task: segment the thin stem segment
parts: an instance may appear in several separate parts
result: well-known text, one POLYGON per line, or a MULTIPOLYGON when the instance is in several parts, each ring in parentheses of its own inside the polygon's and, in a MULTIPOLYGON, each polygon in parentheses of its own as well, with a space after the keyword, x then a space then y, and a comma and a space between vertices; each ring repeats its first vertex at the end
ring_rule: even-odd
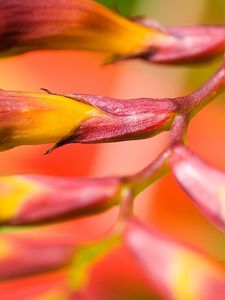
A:
POLYGON ((129 183, 132 188, 134 196, 136 196, 150 185, 170 172, 169 158, 172 152, 173 147, 178 144, 184 143, 189 122, 190 119, 189 114, 182 114, 176 116, 172 124, 170 134, 168 146, 165 149, 156 159, 145 168, 136 174, 126 179, 129 183))
POLYGON ((202 109, 220 93, 225 90, 225 59, 223 63, 221 66, 215 74, 201 87, 194 92, 184 97, 179 97, 175 100, 177 104, 179 114, 180 113, 184 113, 188 114, 189 113, 192 117, 202 109))

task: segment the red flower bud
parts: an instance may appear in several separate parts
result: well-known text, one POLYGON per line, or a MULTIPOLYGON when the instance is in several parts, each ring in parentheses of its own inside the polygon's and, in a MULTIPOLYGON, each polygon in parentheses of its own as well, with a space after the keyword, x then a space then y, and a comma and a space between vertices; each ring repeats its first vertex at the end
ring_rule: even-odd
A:
POLYGON ((45 300, 43 299, 53 300, 70 299, 71 290, 68 283, 67 274, 67 270, 58 270, 38 275, 36 274, 32 276, 28 277, 19 278, 14 280, 9 280, 0 284, 0 289, 1 299, 8 300, 14 300, 18 299, 25 300, 45 300))
POLYGON ((121 100, 91 95, 59 95, 48 92, 49 94, 0 91, 0 135, 1 139, 0 144, 0 150, 5 150, 16 146, 30 144, 39 144, 55 142, 56 144, 49 152, 53 149, 68 143, 90 143, 111 142, 134 139, 140 139, 150 137, 163 131, 169 129, 176 110, 176 101, 166 99, 162 100, 156 99, 143 99, 121 100))
POLYGON ((59 96, 51 94, 42 93, 17 92, 0 90, 0 150, 4 150, 21 145, 33 144, 54 143, 67 136, 84 120, 92 116, 92 113, 96 115, 98 110, 93 110, 93 107, 89 106, 77 101, 73 101, 63 96, 59 96))
POLYGON ((199 209, 211 223, 223 230, 225 230, 225 175, 222 171, 218 170, 200 158, 183 145, 179 145, 174 148, 170 160, 173 171, 178 181, 181 186, 188 194, 193 200, 199 209))
POLYGON ((157 63, 186 63, 212 59, 220 53, 224 52, 225 48, 225 26, 209 26, 177 27, 165 29, 150 20, 146 18, 139 18, 134 22, 123 17, 94 1, 90 0, 79 0, 74 1, 66 0, 48 0, 48 4, 43 0, 23 0, 23 2, 16 0, 3 0, 1 4, 0 27, 0 57, 9 56, 35 50, 52 49, 76 49, 98 51, 109 53, 113 57, 108 61, 130 58, 142 58, 149 61, 157 63))
POLYGON ((125 242, 127 246, 131 251, 143 270, 152 287, 162 296, 162 299, 175 300, 187 299, 206 300, 215 300, 215 295, 218 295, 217 299, 225 299, 225 270, 223 266, 199 250, 172 239, 153 228, 144 226, 136 220, 130 220, 125 233, 125 242))
POLYGON ((225 26, 212 26, 208 25, 175 27, 167 28, 163 28, 158 24, 149 19, 144 17, 145 18, 137 18, 136 21, 141 24, 153 29, 154 28, 171 37, 165 44, 155 48, 153 52, 152 47, 148 49, 146 46, 146 51, 144 51, 141 55, 135 56, 156 63, 175 63, 179 64, 188 63, 196 63, 209 60, 221 54, 225 51, 225 26))
POLYGON ((19 276, 29 275, 35 273, 43 272, 62 267, 71 259, 74 253, 74 245, 68 240, 57 237, 47 236, 43 231, 41 236, 36 231, 34 237, 32 233, 25 235, 27 234, 9 233, 2 233, 0 239, 0 280, 3 280, 19 276))
POLYGON ((106 52, 111 54, 112 53, 119 56, 140 53, 143 49, 146 42, 154 46, 163 43, 166 38, 161 32, 130 21, 110 10, 96 1, 88 0, 48 0, 47 2, 44 0, 6 0, 8 1, 1 0, 0 30, 0 56, 9 56, 35 50, 52 49, 76 49, 106 52))
POLYGON ((49 221, 95 213, 106 210, 119 203, 121 197, 120 193, 122 189, 120 179, 114 178, 91 179, 71 178, 63 178, 47 176, 30 175, 28 176, 9 176, 0 178, 0 223, 5 224, 23 224, 40 223, 45 221, 49 221))
POLYGON ((91 143, 112 142, 135 139, 149 138, 161 132, 169 129, 175 114, 176 108, 176 102, 169 99, 150 99, 144 98, 127 100, 123 100, 91 95, 82 95, 72 94, 66 96, 94 107, 100 110, 103 114, 98 114, 81 123, 68 138, 62 140, 53 147, 53 149, 68 143, 91 143))

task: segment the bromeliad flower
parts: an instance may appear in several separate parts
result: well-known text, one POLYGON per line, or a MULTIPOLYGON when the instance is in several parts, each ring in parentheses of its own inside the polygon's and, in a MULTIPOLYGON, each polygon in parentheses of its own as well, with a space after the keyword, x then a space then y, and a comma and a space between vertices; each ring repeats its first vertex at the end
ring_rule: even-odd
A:
POLYGON ((48 95, 44 93, 36 93, 11 92, 0 90, 0 149, 5 150, 19 145, 28 144, 40 144, 52 142, 56 142, 66 136, 69 136, 73 130, 82 122, 98 112, 92 106, 73 101, 63 96, 52 95, 48 95))
POLYGON ((4 281, 9 280, 13 284, 12 279, 17 279, 17 282, 24 278, 32 280, 32 276, 41 273, 41 278, 46 277, 46 273, 51 274, 50 278, 54 279, 54 272, 58 272, 62 274, 67 288, 63 292, 64 296, 63 299, 71 299, 68 294, 80 295, 85 288, 89 280, 89 273, 96 265, 115 249, 121 245, 122 239, 120 233, 108 232, 107 236, 103 236, 91 242, 80 244, 74 241, 73 234, 69 235, 65 232, 71 227, 66 226, 60 233, 45 226, 41 228, 23 230, 22 232, 16 230, 3 232, 0 238, 0 286, 1 296, 5 296, 2 289, 4 281))
POLYGON ((112 55, 107 61, 131 58, 140 58, 157 63, 179 63, 198 62, 211 59, 225 51, 225 26, 203 26, 164 28, 148 19, 144 18, 138 18, 130 20, 123 17, 92 0, 78 0, 74 1, 66 0, 44 0, 26 0, 22 1, 16 0, 1 0, 0 31, 0 57, 8 56, 34 50, 49 49, 76 49, 106 52, 112 55))
POLYGON ((1 281, 16 277, 29 275, 35 273, 44 272, 58 268, 65 267, 72 258, 74 254, 75 245, 70 241, 65 238, 59 237, 55 237, 40 230, 40 232, 31 229, 29 233, 7 232, 1 233, 0 240, 0 281, 1 281))
POLYGON ((136 19, 137 22, 146 26, 149 28, 157 28, 166 35, 171 37, 170 42, 158 48, 154 51, 150 51, 148 50, 137 57, 141 58, 148 61, 155 63, 171 63, 176 64, 199 63, 203 61, 211 60, 217 56, 223 54, 225 50, 225 26, 208 26, 206 25, 192 26, 174 27, 164 28, 160 26, 160 25, 145 17, 141 17, 136 19))
POLYGON ((35 274, 33 276, 22 278, 18 278, 15 280, 11 280, 4 282, 0 284, 0 288, 1 298, 5 300, 14 300, 18 299, 29 300, 64 300, 71 299, 71 293, 69 285, 67 279, 67 270, 58 270, 39 275, 35 274))
POLYGON ((53 177, 49 176, 22 175, 20 176, 9 176, 0 178, 0 223, 13 225, 37 223, 42 223, 46 221, 58 220, 71 217, 92 214, 106 210, 115 205, 119 204, 123 197, 123 189, 127 188, 122 184, 122 180, 115 178, 89 179, 87 178, 81 179, 53 177))
POLYGON ((175 102, 171 99, 145 99, 143 98, 127 100, 123 100, 104 97, 91 95, 69 94, 68 97, 99 109, 103 113, 96 115, 94 118, 90 118, 81 124, 76 129, 70 137, 63 139, 53 147, 53 149, 68 143, 91 143, 112 142, 135 139, 149 138, 161 132, 169 129, 177 108, 175 102))
POLYGON ((217 262, 205 254, 198 250, 169 238, 153 228, 148 228, 135 219, 129 221, 125 235, 125 243, 131 251, 138 262, 142 267, 149 281, 154 287, 157 292, 161 295, 163 299, 174 300, 181 300, 185 299, 190 300, 215 300, 215 294, 217 299, 221 300, 225 298, 225 269, 217 262))
POLYGON ((168 46, 162 47, 152 55, 145 56, 145 59, 155 63, 172 63, 183 64, 200 62, 212 60, 218 56, 222 56, 225 50, 225 26, 195 26, 191 27, 176 27, 168 28, 167 33, 174 37, 174 40, 168 46))
POLYGON ((47 0, 25 0, 21 2, 20 0, 0 0, 1 9, 0 24, 0 56, 9 56, 33 50, 44 49, 75 49, 101 51, 111 53, 119 56, 133 54, 141 53, 146 44, 153 47, 164 42, 167 38, 165 34, 153 28, 147 28, 139 24, 130 21, 120 16, 94 1, 90 0, 47 0))
POLYGON ((221 171, 210 165, 195 154, 186 147, 182 145, 174 147, 170 160, 174 174, 175 174, 176 178, 183 189, 188 193, 200 210, 206 217, 210 222, 218 227, 223 230, 225 230, 225 174, 221 171))
POLYGON ((87 95, 62 95, 38 93, 29 93, 0 91, 0 149, 5 150, 19 145, 53 143, 57 143, 49 152, 53 149, 69 143, 92 143, 109 142, 145 138, 150 137, 165 130, 169 129, 176 107, 175 103, 171 100, 141 99, 123 100, 87 95))

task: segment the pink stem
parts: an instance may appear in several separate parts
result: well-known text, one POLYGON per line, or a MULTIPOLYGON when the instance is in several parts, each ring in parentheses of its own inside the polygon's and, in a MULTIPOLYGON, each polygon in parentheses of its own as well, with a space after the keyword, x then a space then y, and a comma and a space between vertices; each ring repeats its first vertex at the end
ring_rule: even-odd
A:
POLYGON ((187 96, 183 97, 179 97, 175 100, 177 104, 179 114, 180 113, 189 113, 193 116, 210 102, 214 97, 225 89, 225 59, 223 63, 217 72, 215 73, 213 77, 208 80, 205 84, 194 92, 187 96))
POLYGON ((170 172, 170 166, 168 160, 171 154, 174 145, 179 143, 183 143, 185 138, 186 133, 189 122, 189 114, 182 114, 176 116, 172 124, 170 133, 169 144, 161 154, 152 162, 146 167, 142 170, 136 174, 125 179, 130 185, 133 190, 134 197, 136 196, 150 185, 162 177, 166 175, 170 172))

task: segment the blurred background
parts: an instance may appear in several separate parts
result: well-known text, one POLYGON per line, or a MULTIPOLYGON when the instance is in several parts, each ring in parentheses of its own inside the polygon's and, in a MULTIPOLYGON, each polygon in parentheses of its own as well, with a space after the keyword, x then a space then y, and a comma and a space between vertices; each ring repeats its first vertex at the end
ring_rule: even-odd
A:
MULTIPOLYGON (((219 61, 212 64, 189 68, 151 65, 140 61, 128 61, 112 65, 103 66, 102 63, 106 57, 104 54, 77 51, 65 51, 51 52, 46 51, 25 54, 18 57, 8 58, 0 61, 0 88, 11 90, 39 91, 40 88, 46 88, 53 92, 64 93, 88 93, 123 98, 148 97, 174 97, 187 94, 202 84, 214 71, 219 65, 219 61)), ((50 146, 24 146, 0 154, 0 175, 10 174, 33 173, 63 176, 98 176, 128 174, 138 171, 154 159, 163 148, 167 141, 168 134, 164 133, 156 137, 142 141, 135 141, 102 145, 69 145, 59 149, 47 156, 43 154, 50 146)), ((153 224, 163 231, 177 238, 199 247, 214 257, 225 263, 225 237, 213 227, 207 223, 185 194, 180 190, 173 176, 169 175, 152 186, 135 201, 135 212, 144 222, 153 224)), ((205 24, 224 24, 225 16, 225 0, 191 0, 187 1, 171 0, 124 0, 112 1, 102 0, 101 2, 126 16, 137 15, 147 15, 151 18, 166 26, 205 24)), ((125 249, 119 249, 97 266, 93 272, 90 287, 92 294, 92 299, 111 300, 159 299, 149 289, 143 274, 125 249)), ((219 97, 195 118, 191 124, 189 132, 189 144, 193 150, 218 167, 225 170, 225 140, 224 136, 225 126, 225 105, 224 96, 219 97)), ((118 211, 114 209, 109 212, 92 217, 63 223, 57 226, 57 230, 66 226, 73 229, 73 237, 78 241, 89 240, 100 235, 110 228, 116 219, 118 211)), ((26 289, 33 288, 33 283, 27 280, 26 289)), ((10 282, 6 288, 10 288, 10 282)))

